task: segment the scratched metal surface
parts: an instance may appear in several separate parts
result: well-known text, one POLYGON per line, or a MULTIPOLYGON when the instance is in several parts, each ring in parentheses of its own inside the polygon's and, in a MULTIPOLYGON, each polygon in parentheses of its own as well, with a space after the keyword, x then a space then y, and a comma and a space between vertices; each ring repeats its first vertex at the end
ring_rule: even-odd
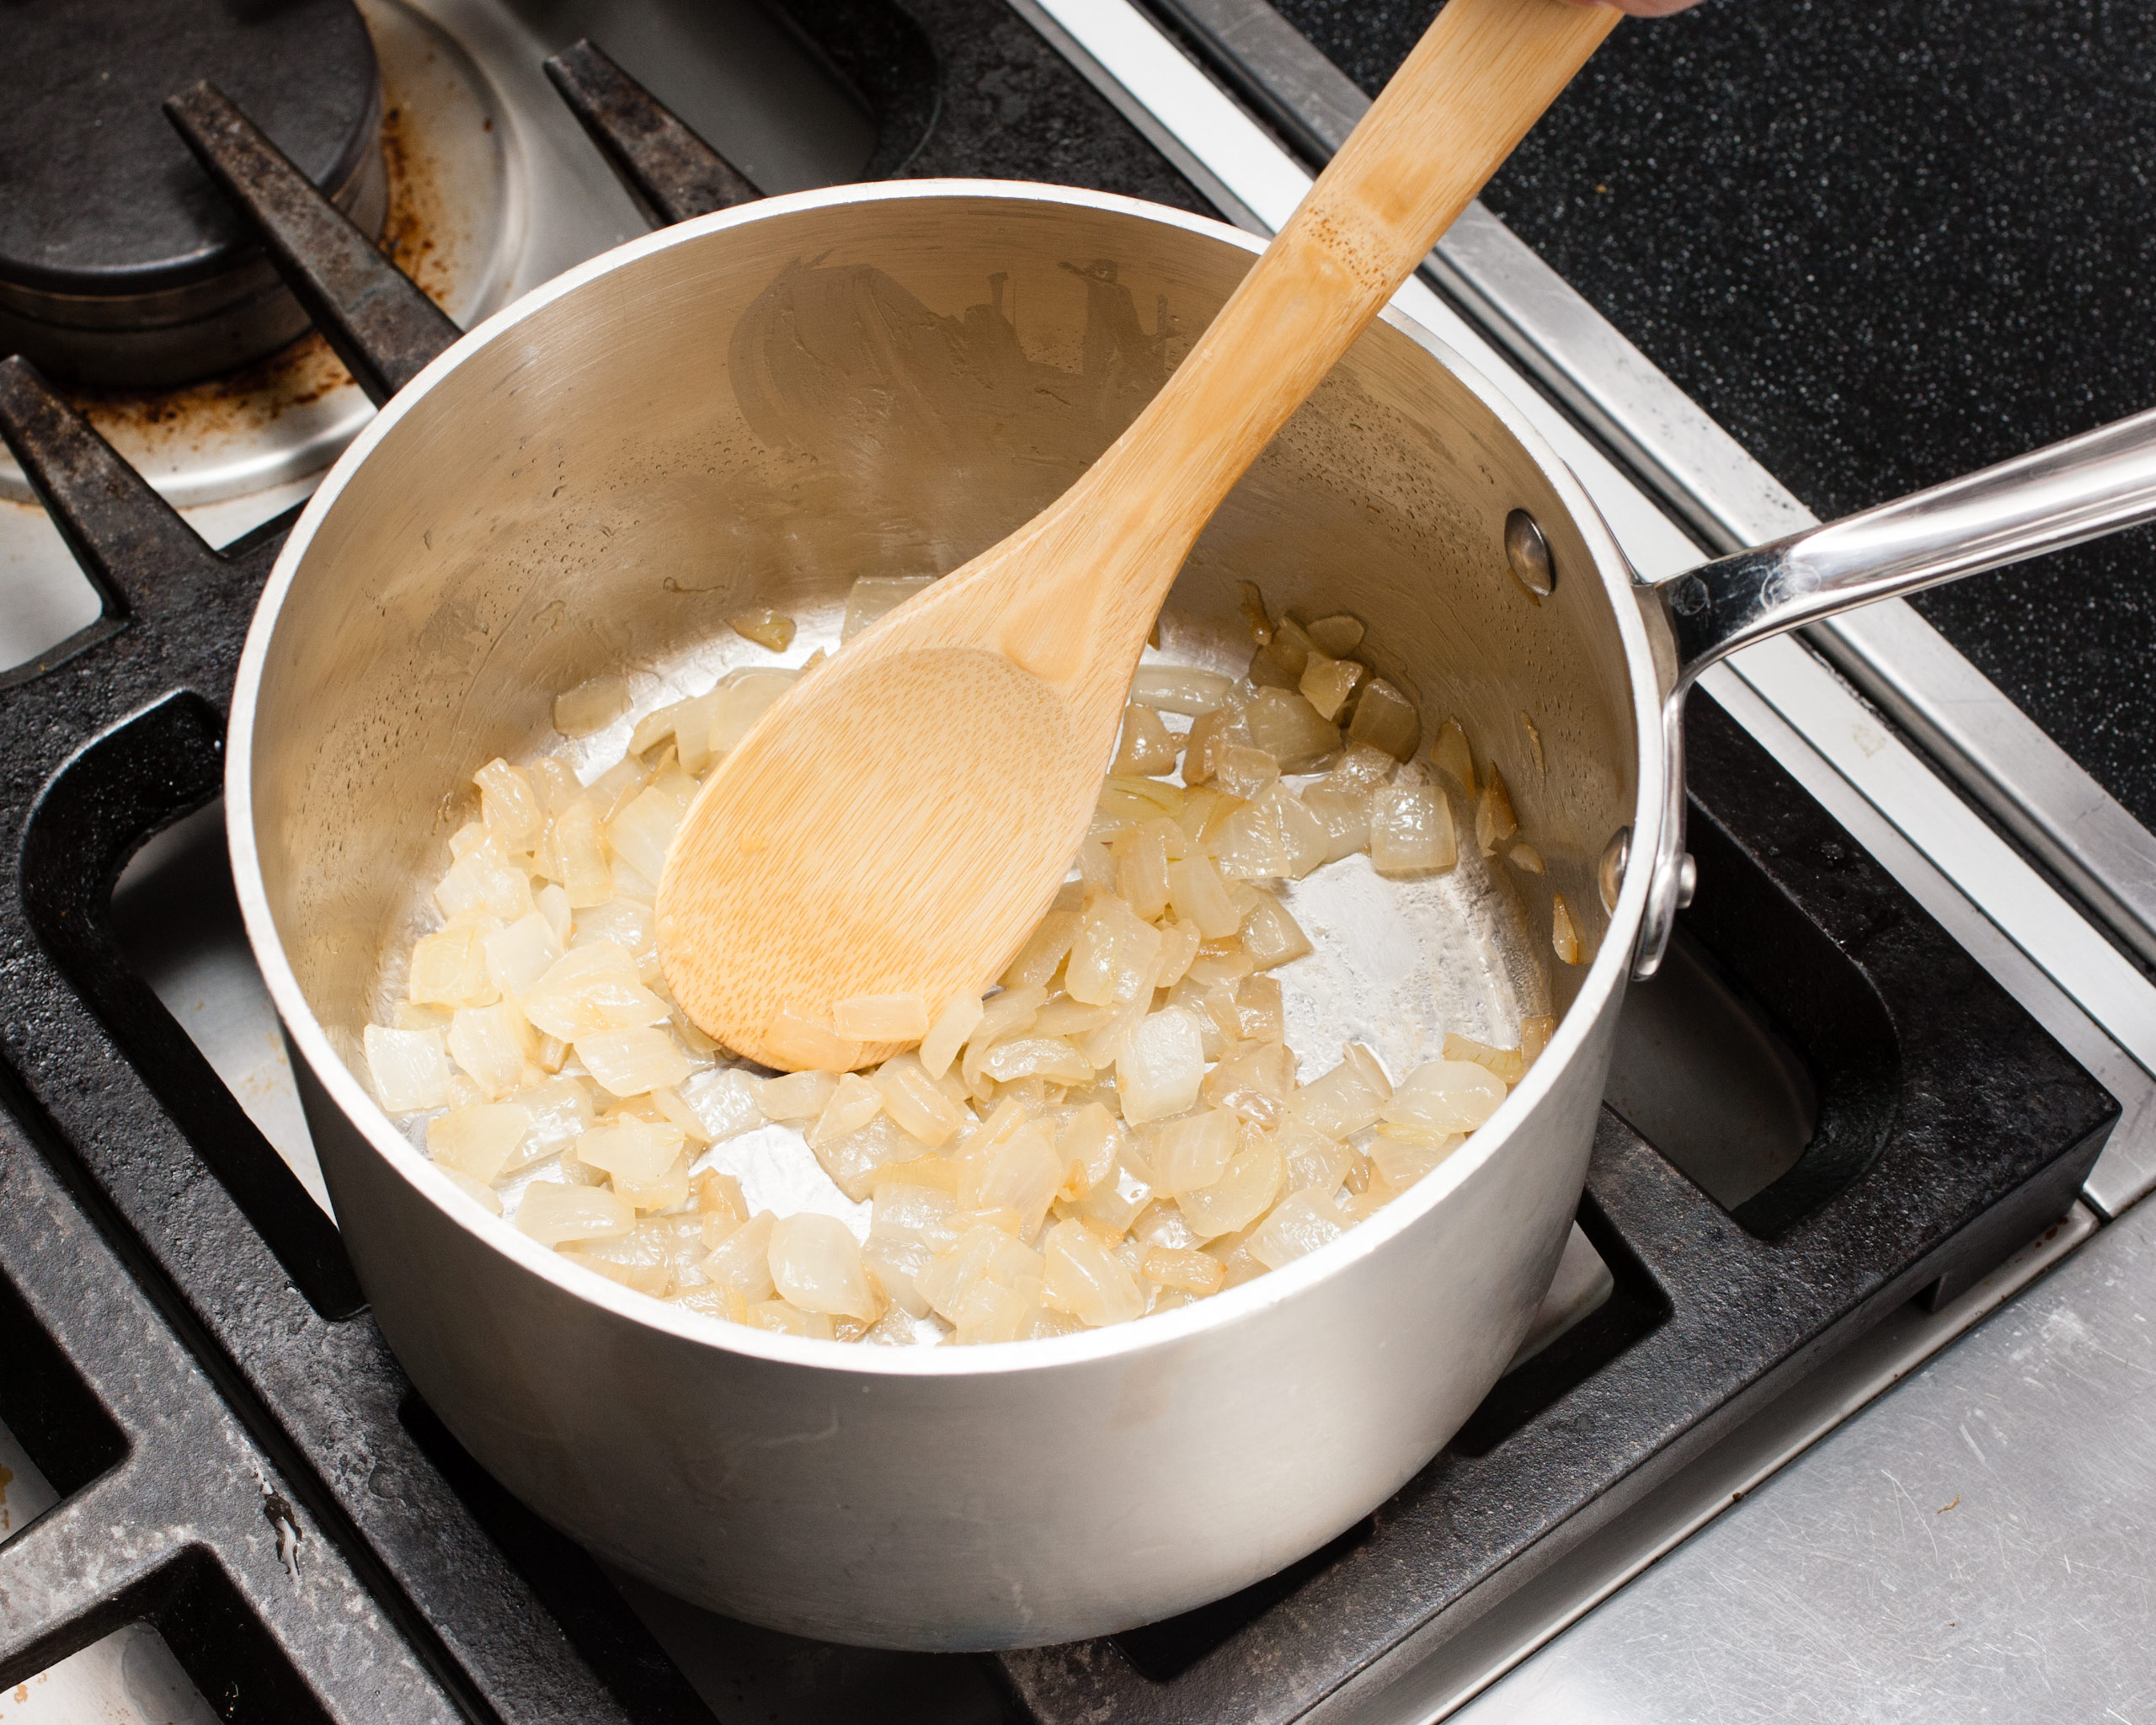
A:
POLYGON ((2156 1466, 2156 1209, 2144 1204, 2100 1232, 2055 1272, 1452 1717, 1455 1725, 1646 1725, 1804 1719, 1952 1725, 1988 1721, 2145 1721, 2156 1717, 2156 1514, 2145 1487, 2156 1466))

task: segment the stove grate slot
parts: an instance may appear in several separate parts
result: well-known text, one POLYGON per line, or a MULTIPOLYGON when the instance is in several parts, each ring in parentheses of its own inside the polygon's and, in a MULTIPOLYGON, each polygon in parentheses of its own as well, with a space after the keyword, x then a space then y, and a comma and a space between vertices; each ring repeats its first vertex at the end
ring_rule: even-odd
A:
POLYGON ((11 1725, 77 1725, 93 1719, 99 1725, 216 1725, 220 1717, 163 1635, 149 1622, 137 1619, 24 1681, 14 1691, 15 1707, 7 1715, 11 1725))
POLYGON ((475 1461, 416 1391, 408 1391, 398 1404, 398 1420, 482 1527, 523 1576, 588 1664, 621 1701, 637 1725, 716 1725, 712 1713, 686 1686, 673 1664, 590 1555, 534 1514, 475 1461))
POLYGON ((234 1725, 339 1725, 339 1722, 255 1616, 209 1549, 190 1544, 167 1565, 113 1601, 115 1609, 127 1615, 109 1633, 123 1633, 136 1624, 154 1634, 201 1696, 211 1702, 216 1717, 234 1725))
POLYGON ((1603 1100, 1726 1210, 1734 1210, 1769 1186, 1798 1162, 1817 1130, 1820 1096, 1811 1067, 1770 1015, 1724 969, 1680 917, 1660 969, 1652 980, 1629 985, 1603 1100))
POLYGON ((1611 1292, 1593 1311, 1500 1380, 1448 1445, 1449 1454, 1481 1458, 1662 1326, 1674 1311, 1670 1297, 1589 1192, 1583 1195, 1577 1222, 1610 1274, 1611 1292))
POLYGON ((104 1206, 78 1200, 13 1119, 0 1119, 0 1386, 8 1424, 44 1479, 43 1512, 0 1545, 0 1687, 24 1682, 141 1621, 152 1625, 195 1685, 227 1717, 254 1721, 451 1722, 461 1712, 427 1668, 440 1646, 391 1620, 349 1561, 339 1517, 318 1514, 320 1486, 279 1466, 275 1434, 266 1446, 221 1396, 212 1370, 190 1353, 192 1321, 160 1310, 136 1273, 149 1268, 91 1220, 104 1206))
POLYGON ((22 841, 25 916, 59 970, 100 1020, 316 1311, 331 1320, 350 1316, 365 1303, 335 1226, 125 955, 112 929, 113 893, 125 863, 146 838, 211 802, 222 785, 221 720, 200 697, 181 692, 107 732, 68 761, 33 810, 22 841))
POLYGON ((0 1540, 13 1535, 56 1502, 72 1497, 123 1464, 129 1452, 128 1437, 70 1361, 56 1339, 40 1326, 20 1291, 0 1265, 0 1423, 40 1477, 3 1493, 9 1514, 0 1521, 0 1540))
POLYGON ((755 200, 764 195, 757 186, 586 37, 543 62, 546 73, 648 223, 657 227, 755 200))
MULTIPOLYGON (((1715 814, 1694 804, 1687 840, 1700 869, 1700 889, 1680 920, 1695 944, 1727 979, 1726 987, 1764 1031, 1775 1068, 1772 1081, 1815 1081, 1816 1124, 1794 1161, 1764 1185, 1732 1200, 1707 1188, 1748 1233, 1774 1240, 1822 1209, 1874 1165, 1888 1142, 1904 1081, 1904 1056, 1895 1020, 1873 977, 1798 904, 1781 882, 1752 865, 1742 845, 1715 814)), ((1805 859, 1824 871, 1828 880, 1855 849, 1844 839, 1822 837, 1805 859)), ((1921 1010, 1927 1003, 1913 991, 1903 1010, 1921 1010)))
POLYGON ((235 1099, 326 1215, 331 1209, 279 1019, 247 942, 227 847, 222 799, 219 798, 176 821, 145 842, 127 863, 112 895, 109 926, 122 959, 152 991, 227 1087, 235 1099))

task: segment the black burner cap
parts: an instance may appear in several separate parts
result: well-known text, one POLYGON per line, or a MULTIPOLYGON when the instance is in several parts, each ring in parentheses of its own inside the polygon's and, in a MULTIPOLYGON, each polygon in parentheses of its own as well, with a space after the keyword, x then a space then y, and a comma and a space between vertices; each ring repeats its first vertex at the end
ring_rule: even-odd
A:
POLYGON ((253 248, 246 230, 161 112, 162 100, 205 78, 216 84, 312 179, 333 194, 351 179, 376 141, 380 80, 370 35, 350 0, 6 0, 0 17, 0 283, 45 295, 129 297, 185 286, 221 275, 253 248))

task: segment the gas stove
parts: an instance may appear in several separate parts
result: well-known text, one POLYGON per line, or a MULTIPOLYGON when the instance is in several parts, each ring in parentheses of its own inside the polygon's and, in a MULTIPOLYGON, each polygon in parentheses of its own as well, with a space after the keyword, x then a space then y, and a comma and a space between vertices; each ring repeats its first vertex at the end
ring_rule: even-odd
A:
MULTIPOLYGON (((1750 650, 1708 677, 1689 724, 1699 889, 1664 974, 1629 1004, 1579 1225, 1529 1346, 1449 1450, 1365 1524, 1246 1594, 1107 1641, 977 1659, 830 1648, 716 1619, 603 1570, 478 1471, 408 1386, 373 1330, 336 1237, 275 1018, 238 928, 217 808, 222 711, 246 619, 296 504, 371 410, 461 326, 654 221, 853 178, 975 174, 1075 183, 1275 227, 1366 99, 1313 38, 1364 80, 1380 79, 1431 8, 1360 19, 1236 0, 910 0, 604 7, 515 0, 319 0, 261 18, 158 0, 136 45, 88 42, 80 8, 33 6, 40 54, 15 62, 8 149, 92 125, 101 143, 0 220, 0 334, 48 373, 1 369, 0 643, 6 889, 0 892, 0 1719, 1418 1720, 1461 1708, 1621 1712, 1611 1646, 1671 1631, 1634 1601, 1690 1599, 1755 1488, 1900 1379, 1924 1375, 1769 1487, 1786 1497, 2025 1312, 2075 1313, 2082 1268, 2131 1259, 2139 1217, 2105 1227, 2156 1179, 2156 1012, 2137 914, 2135 795, 2104 759, 2079 764, 1908 607, 1750 650), (1940 1365, 1924 1364, 2009 1300, 2014 1306, 1940 1365)), ((1805 509, 1488 207, 1454 231, 1400 303, 1512 393, 1576 468, 1645 576, 1802 525, 1805 509)), ((1492 200, 1568 267, 1589 254, 1534 214, 1539 193, 1586 177, 1566 108, 1492 200)))

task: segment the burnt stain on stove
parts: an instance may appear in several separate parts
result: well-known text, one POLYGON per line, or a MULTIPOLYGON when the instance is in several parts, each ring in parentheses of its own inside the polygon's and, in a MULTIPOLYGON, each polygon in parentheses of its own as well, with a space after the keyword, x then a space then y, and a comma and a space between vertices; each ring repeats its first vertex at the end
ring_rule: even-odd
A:
MULTIPOLYGON (((356 385, 320 333, 312 330, 276 353, 247 366, 201 382, 164 390, 135 392, 79 387, 67 391, 67 400, 106 437, 123 436, 137 460, 153 461, 178 447, 259 433, 287 413, 356 385)), ((388 206, 378 246, 437 304, 446 307, 454 286, 458 240, 439 161, 414 140, 394 90, 389 92, 379 136, 388 179, 388 206)))

